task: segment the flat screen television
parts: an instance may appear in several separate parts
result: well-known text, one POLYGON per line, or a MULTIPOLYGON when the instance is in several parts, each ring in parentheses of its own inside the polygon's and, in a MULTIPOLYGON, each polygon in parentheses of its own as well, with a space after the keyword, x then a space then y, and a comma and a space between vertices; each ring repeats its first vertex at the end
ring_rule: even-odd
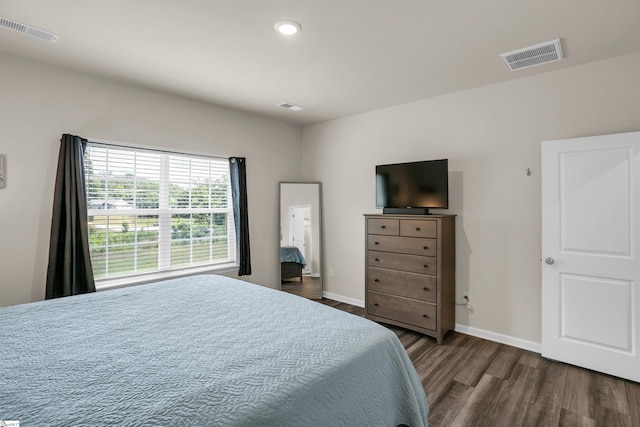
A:
POLYGON ((383 208, 383 213, 396 214, 428 214, 430 209, 448 209, 448 159, 434 160, 382 165, 376 165, 376 208, 383 208))

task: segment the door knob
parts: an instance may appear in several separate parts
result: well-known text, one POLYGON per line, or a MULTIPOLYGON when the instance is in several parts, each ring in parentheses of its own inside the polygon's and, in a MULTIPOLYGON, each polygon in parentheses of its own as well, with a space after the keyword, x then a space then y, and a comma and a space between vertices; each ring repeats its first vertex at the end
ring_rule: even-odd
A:
POLYGON ((551 265, 555 263, 555 260, 553 258, 549 257, 548 257, 546 258, 545 259, 545 263, 549 265, 551 265))

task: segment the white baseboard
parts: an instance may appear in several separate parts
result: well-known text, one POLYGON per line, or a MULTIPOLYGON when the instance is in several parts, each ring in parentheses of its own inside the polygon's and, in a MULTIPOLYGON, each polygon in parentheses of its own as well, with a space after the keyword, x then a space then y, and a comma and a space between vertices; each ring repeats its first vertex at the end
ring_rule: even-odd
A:
POLYGON ((536 342, 526 340, 506 335, 489 331, 460 324, 455 324, 455 331, 465 334, 484 339, 519 348, 537 353, 541 353, 541 344, 536 342))
MULTIPOLYGON (((536 342, 526 340, 506 335, 489 331, 460 324, 456 324, 454 329, 457 332, 484 339, 519 348, 537 353, 541 353, 541 344, 536 342)), ((323 291, 323 297, 340 302, 364 308, 365 305, 364 300, 360 300, 325 291, 323 291)))
POLYGON ((323 291, 323 297, 326 298, 340 302, 360 307, 364 308, 365 305, 364 300, 360 300, 352 298, 347 297, 340 295, 325 291, 323 291))

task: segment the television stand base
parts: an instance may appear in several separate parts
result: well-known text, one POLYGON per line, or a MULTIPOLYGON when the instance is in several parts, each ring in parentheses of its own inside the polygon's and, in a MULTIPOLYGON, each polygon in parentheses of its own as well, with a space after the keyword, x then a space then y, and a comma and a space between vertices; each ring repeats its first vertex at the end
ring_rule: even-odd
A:
POLYGON ((428 208, 383 208, 383 214, 392 214, 423 215, 430 215, 428 208))

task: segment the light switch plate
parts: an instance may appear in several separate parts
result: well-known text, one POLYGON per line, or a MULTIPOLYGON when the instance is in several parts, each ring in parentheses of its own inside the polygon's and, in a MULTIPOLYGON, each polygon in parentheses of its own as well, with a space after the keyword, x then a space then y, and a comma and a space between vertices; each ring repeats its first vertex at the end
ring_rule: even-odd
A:
POLYGON ((0 189, 4 189, 6 186, 6 155, 4 154, 0 154, 0 189))

